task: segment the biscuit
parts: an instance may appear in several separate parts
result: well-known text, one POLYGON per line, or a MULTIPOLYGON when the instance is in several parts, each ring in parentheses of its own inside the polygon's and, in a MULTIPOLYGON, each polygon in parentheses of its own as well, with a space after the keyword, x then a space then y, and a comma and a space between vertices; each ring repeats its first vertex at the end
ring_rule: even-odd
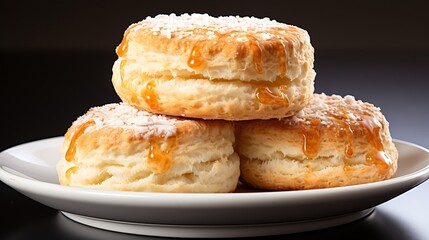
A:
POLYGON ((75 121, 66 133, 62 149, 63 157, 58 163, 57 168, 60 184, 69 186, 108 190, 158 192, 233 192, 237 186, 239 175, 239 159, 233 148, 235 138, 233 124, 225 121, 210 121, 194 120, 157 115, 133 108, 125 103, 118 104, 114 103, 91 109, 75 121))
POLYGON ((122 41, 116 50, 118 57, 113 66, 112 83, 119 97, 124 101, 140 109, 161 114, 207 119, 241 120, 278 118, 292 115, 304 107, 310 100, 314 91, 315 72, 313 68, 314 52, 308 33, 303 29, 265 18, 261 19, 250 17, 212 17, 205 14, 185 14, 178 16, 171 14, 147 18, 130 26, 125 32, 122 41))
POLYGON ((349 95, 344 97, 336 95, 315 94, 308 106, 300 111, 294 116, 282 119, 245 121, 237 123, 237 148, 241 161, 241 180, 250 185, 257 188, 275 190, 294 190, 336 187, 381 181, 392 177, 397 168, 398 152, 392 140, 389 130, 389 124, 380 109, 369 103, 360 101, 349 95))

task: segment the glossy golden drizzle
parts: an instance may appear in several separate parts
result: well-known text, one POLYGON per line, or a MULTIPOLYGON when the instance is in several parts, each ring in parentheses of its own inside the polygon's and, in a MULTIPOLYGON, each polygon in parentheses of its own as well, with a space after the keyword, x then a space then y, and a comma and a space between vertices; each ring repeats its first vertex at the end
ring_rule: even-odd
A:
POLYGON ((68 168, 65 174, 66 181, 67 181, 66 185, 68 185, 70 182, 71 175, 76 173, 79 169, 77 166, 72 166, 74 167, 70 167, 69 170, 68 168))
POLYGON ((345 155, 347 158, 351 158, 352 157, 354 153, 353 140, 354 139, 352 130, 351 130, 350 126, 346 126, 348 127, 345 127, 346 131, 345 150, 345 155))
MULTIPOLYGON (((191 68, 197 70, 203 69, 206 65, 206 60, 201 52, 203 47, 207 45, 209 46, 214 43, 211 43, 211 40, 205 39, 201 39, 196 42, 192 47, 190 54, 187 61, 187 65, 191 68)), ((231 32, 228 34, 221 34, 215 31, 212 33, 216 35, 217 43, 216 45, 221 46, 225 45, 227 41, 227 40, 233 32, 231 32)), ((213 47, 215 48, 210 48, 210 52, 214 54, 218 53, 223 50, 221 49, 223 48, 219 48, 213 47)), ((204 36, 206 36, 208 30, 206 29, 198 29, 198 34, 204 36)))
POLYGON ((133 24, 135 25, 130 26, 125 32, 122 40, 118 47, 116 48, 116 52, 119 57, 124 57, 128 51, 128 36, 131 31, 137 26, 137 24, 133 24))
POLYGON ((191 68, 196 70, 201 69, 205 67, 206 62, 204 58, 201 53, 200 44, 198 41, 193 47, 187 61, 187 65, 191 68))
POLYGON ((286 71, 286 64, 287 58, 285 46, 283 42, 284 41, 277 41, 276 43, 277 49, 279 56, 278 56, 280 71, 280 75, 283 76, 285 75, 286 71))
POLYGON ((262 73, 263 71, 262 51, 259 42, 256 38, 251 35, 247 35, 247 37, 249 41, 251 50, 252 50, 254 66, 255 66, 255 70, 259 73, 262 73))
POLYGON ((287 107, 289 106, 289 100, 285 94, 282 93, 288 90, 286 85, 283 85, 279 87, 281 92, 277 93, 273 93, 270 88, 271 87, 258 87, 256 91, 256 97, 259 102, 263 104, 276 105, 287 107))
MULTIPOLYGON (((289 33, 290 29, 274 28, 270 33, 276 37, 266 40, 261 40, 250 34, 245 35, 248 41, 247 50, 244 54, 252 54, 255 71, 261 74, 264 70, 263 61, 263 50, 260 45, 261 41, 272 42, 269 44, 273 49, 270 50, 277 52, 277 58, 279 66, 280 76, 284 76, 286 72, 287 51, 293 51, 293 46, 292 42, 294 38, 285 34, 281 34, 278 32, 285 31, 289 33)), ((133 91, 129 80, 126 79, 124 67, 127 63, 123 60, 120 67, 123 87, 127 90, 130 97, 130 102, 140 106, 139 97, 142 97, 151 109, 155 110, 159 109, 158 98, 156 91, 156 83, 151 80, 141 92, 141 94, 137 94, 133 91)), ((257 88, 256 95, 257 100, 264 104, 277 105, 289 107, 289 100, 287 94, 283 94, 287 91, 287 85, 279 86, 280 91, 274 92, 271 88, 264 86, 257 88)), ((205 39, 201 39, 194 43, 187 60, 187 65, 191 68, 196 70, 203 69, 207 63, 202 53, 203 48, 207 42, 211 42, 213 40, 205 39)), ((217 46, 226 46, 232 39, 231 34, 240 34, 240 31, 234 31, 224 34, 214 31, 217 46)), ((136 24, 127 29, 121 43, 117 49, 117 53, 120 57, 124 56, 128 50, 128 34, 138 25, 136 24)), ((221 47, 210 48, 211 55, 223 51, 221 47)), ((204 29, 198 29, 197 35, 206 36, 208 30, 204 29)), ((131 79, 131 77, 126 78, 131 79)))
MULTIPOLYGON (((371 117, 366 115, 359 114, 361 119, 362 119, 359 123, 360 129, 361 127, 363 135, 368 139, 370 146, 370 150, 365 157, 367 162, 374 165, 378 168, 380 172, 386 172, 392 164, 393 162, 390 158, 384 151, 384 147, 381 135, 382 125, 375 117, 371 117)), ((354 140, 354 132, 350 124, 346 122, 347 117, 344 113, 344 116, 334 116, 336 124, 339 127, 340 131, 338 131, 338 137, 344 140, 345 144, 345 160, 344 171, 347 172, 351 171, 351 167, 347 160, 353 156, 354 152, 354 148, 353 144, 354 140)))
POLYGON ((70 143, 67 151, 65 155, 65 157, 66 161, 70 162, 74 160, 76 151, 76 142, 80 136, 82 136, 87 128, 91 126, 95 125, 95 122, 92 120, 89 121, 84 123, 77 127, 70 141, 70 143))
MULTIPOLYGON (((393 163, 393 161, 385 151, 382 136, 383 125, 376 116, 372 116, 367 110, 348 110, 347 107, 336 106, 337 108, 335 111, 327 115, 328 119, 332 124, 326 126, 336 133, 334 137, 344 142, 344 172, 352 171, 352 165, 348 161, 352 158, 355 153, 354 145, 355 137, 359 136, 359 138, 363 137, 369 144, 369 150, 365 157, 367 163, 375 166, 381 174, 387 174, 393 163), (357 116, 358 120, 350 119, 348 113, 357 116)), ((320 147, 320 139, 321 121, 317 118, 309 119, 310 123, 311 124, 300 126, 303 139, 303 146, 302 144, 303 153, 310 159, 316 156, 320 147)))
POLYGON ((128 62, 127 60, 123 59, 121 60, 120 61, 120 74, 121 82, 122 86, 126 86, 128 81, 125 81, 126 77, 125 79, 125 68, 128 62))
MULTIPOLYGON (((289 48, 288 51, 293 51, 292 41, 298 41, 295 35, 299 35, 294 28, 279 28, 277 27, 267 32, 273 35, 273 38, 265 40, 261 40, 250 34, 245 35, 248 39, 250 51, 253 56, 254 67, 257 73, 262 73, 264 69, 263 64, 261 41, 273 41, 273 45, 278 54, 277 54, 281 76, 283 76, 286 71, 286 64, 287 60, 286 45, 289 48)), ((194 43, 187 60, 187 64, 190 68, 198 70, 204 68, 206 64, 206 60, 203 56, 201 49, 205 46, 205 42, 210 42, 209 45, 213 44, 211 39, 205 39, 203 38, 194 43)), ((222 48, 217 46, 226 46, 227 42, 231 41, 232 35, 239 34, 240 36, 244 32, 236 31, 231 31, 224 34, 218 33, 220 32, 209 30, 216 35, 216 46, 209 50, 214 53, 222 50, 222 48)), ((129 43, 129 35, 136 27, 142 24, 133 24, 125 31, 121 42, 116 49, 116 52, 119 57, 125 57, 128 51, 129 43)), ((207 36, 208 29, 195 29, 192 35, 203 36, 207 36)), ((150 30, 142 28, 145 34, 150 34, 155 40, 159 36, 152 36, 150 30)), ((265 33, 263 32, 258 32, 256 34, 265 33)), ((171 38, 175 38, 174 34, 171 38)))
POLYGON ((159 109, 158 95, 156 91, 156 82, 153 80, 149 80, 151 81, 148 81, 145 87, 141 93, 141 95, 146 103, 148 104, 151 109, 155 110, 159 109))
POLYGON ((286 64, 288 60, 288 56, 287 53, 293 53, 294 51, 294 47, 293 43, 294 39, 296 39, 297 38, 293 36, 299 35, 293 30, 292 32, 292 28, 284 29, 278 28, 274 28, 274 31, 271 33, 278 37, 277 48, 277 50, 279 54, 279 63, 281 76, 285 75, 287 69, 286 68, 286 64), (293 32, 295 34, 280 34, 284 31, 286 31, 289 33, 293 32))
POLYGON ((148 106, 153 110, 160 110, 158 99, 158 95, 156 91, 156 82, 153 80, 148 80, 145 86, 139 94, 134 88, 133 90, 132 81, 136 81, 138 77, 142 77, 135 74, 130 76, 125 76, 125 68, 129 61, 127 60, 122 60, 120 64, 120 73, 122 89, 126 90, 126 96, 129 96, 129 101, 136 106, 140 106, 140 99, 143 99, 148 106))
POLYGON ((352 129, 350 125, 343 120, 341 121, 340 119, 339 123, 341 131, 340 132, 342 136, 339 137, 343 139, 344 139, 345 146, 344 153, 345 154, 344 165, 343 169, 346 173, 352 170, 351 165, 349 161, 349 159, 353 157, 354 151, 354 134, 352 129))
POLYGON ((315 157, 318 153, 320 146, 320 131, 321 123, 320 119, 316 118, 312 118, 311 120, 310 118, 310 125, 304 127, 302 132, 303 142, 302 148, 304 153, 307 157, 311 159, 315 157))
POLYGON ((344 112, 341 116, 332 114, 331 117, 335 127, 336 135, 335 137, 344 141, 345 148, 344 149, 344 156, 345 156, 343 169, 346 173, 352 170, 351 164, 349 163, 349 159, 353 157, 354 151, 354 133, 352 128, 350 124, 346 121, 348 117, 345 113, 345 112, 344 108, 339 112, 344 111, 344 112))
POLYGON ((371 148, 370 152, 366 155, 366 159, 369 163, 373 164, 382 172, 386 172, 393 163, 392 159, 388 155, 388 154, 384 152, 384 147, 381 134, 382 124, 374 117, 366 116, 362 116, 362 120, 361 123, 364 127, 365 131, 364 131, 369 140, 371 144, 371 148))
MULTIPOLYGON (((206 44, 204 43, 211 40, 198 40, 193 46, 187 61, 187 65, 191 68, 196 70, 204 68, 206 64, 206 61, 201 52, 202 47, 206 44)), ((258 39, 251 35, 246 35, 249 42, 249 45, 253 58, 255 69, 258 73, 262 73, 263 71, 262 50, 259 43, 258 39)), ((218 46, 222 46, 226 45, 228 40, 231 36, 231 35, 236 33, 238 31, 233 31, 226 34, 221 34, 217 32, 213 32, 216 36, 218 46)), ((207 30, 200 30, 198 34, 205 35, 207 30)), ((210 51, 216 52, 221 51, 221 48, 214 48, 210 51)))
POLYGON ((344 153, 346 158, 350 158, 353 156, 354 152, 354 135, 353 130, 349 123, 345 122, 348 118, 346 114, 343 114, 343 116, 332 115, 333 120, 335 124, 338 128, 336 137, 344 140, 345 146, 344 153))
POLYGON ((171 166, 172 162, 173 152, 177 145, 175 137, 171 137, 167 139, 159 137, 152 136, 149 140, 150 145, 148 155, 148 166, 153 172, 158 173, 163 173, 167 171, 171 166), (163 143, 167 145, 163 150, 161 146, 163 143))

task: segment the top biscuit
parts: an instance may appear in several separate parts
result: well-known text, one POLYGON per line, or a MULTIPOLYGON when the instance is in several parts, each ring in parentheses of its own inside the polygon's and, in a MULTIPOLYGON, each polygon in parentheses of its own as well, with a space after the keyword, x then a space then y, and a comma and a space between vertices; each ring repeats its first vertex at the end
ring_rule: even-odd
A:
POLYGON ((172 15, 158 15, 154 17, 148 17, 144 20, 131 25, 125 32, 123 40, 116 50, 119 57, 130 58, 150 58, 151 65, 142 66, 146 72, 157 72, 167 68, 175 75, 180 75, 180 71, 188 71, 196 74, 200 74, 209 79, 223 79, 249 81, 253 80, 274 82, 277 77, 285 77, 289 79, 304 78, 313 66, 314 50, 310 43, 310 38, 306 30, 265 18, 229 16, 221 17, 212 17, 206 14, 184 14, 179 16, 172 15), (164 60, 169 57, 169 61, 164 60))
POLYGON ((139 109, 160 114, 208 119, 239 120, 281 118, 293 115, 307 105, 313 95, 315 73, 313 69, 314 53, 308 33, 302 29, 266 18, 260 19, 253 17, 212 17, 206 14, 185 14, 178 16, 172 14, 149 17, 128 27, 120 44, 116 50, 118 57, 113 67, 112 81, 117 93, 122 100, 139 109))

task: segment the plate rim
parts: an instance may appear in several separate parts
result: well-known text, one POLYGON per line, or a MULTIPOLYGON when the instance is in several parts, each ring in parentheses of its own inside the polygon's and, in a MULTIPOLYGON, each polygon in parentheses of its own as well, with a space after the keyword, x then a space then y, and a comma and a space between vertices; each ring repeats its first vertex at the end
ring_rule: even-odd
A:
MULTIPOLYGON (((429 164, 411 173, 401 176, 388 179, 382 181, 355 185, 329 188, 301 190, 269 191, 263 191, 236 193, 176 193, 154 192, 136 192, 128 191, 106 190, 84 188, 69 186, 64 186, 57 183, 46 182, 41 180, 25 178, 12 173, 3 168, 10 168, 0 163, 0 180, 10 186, 3 178, 21 182, 26 185, 30 183, 35 183, 44 188, 51 188, 58 189, 67 193, 82 192, 85 194, 94 195, 108 195, 111 197, 135 199, 149 197, 158 197, 162 199, 166 196, 176 196, 178 201, 180 201, 202 197, 206 197, 209 196, 218 202, 226 197, 231 198, 238 198, 237 201, 242 198, 257 197, 267 197, 267 195, 281 196, 283 198, 285 194, 289 197, 296 195, 301 196, 307 194, 322 194, 325 192, 332 192, 357 191, 363 188, 377 188, 381 185, 393 185, 399 182, 408 181, 420 177, 425 174, 429 174, 429 164)), ((46 141, 54 141, 64 138, 58 135, 57 137, 45 138, 17 145, 0 152, 0 156, 4 153, 18 148, 46 141)), ((422 150, 429 156, 429 149, 414 143, 397 139, 393 139, 394 143, 398 143, 422 150)), ((419 182, 416 186, 427 180, 427 179, 419 182)), ((227 199, 229 201, 235 199, 227 199)))
MULTIPOLYGON (((49 138, 40 140, 34 147, 28 146, 29 155, 22 155, 11 152, 6 155, 0 154, 0 180, 30 198, 40 203, 60 211, 64 211, 79 215, 103 219, 131 222, 162 224, 199 224, 203 225, 224 223, 229 225, 234 224, 264 223, 286 222, 315 219, 359 211, 377 206, 408 191, 429 179, 429 150, 415 144, 402 141, 396 141, 405 145, 403 149, 410 153, 418 153, 415 166, 411 165, 398 177, 378 182, 342 187, 319 189, 287 191, 265 191, 229 193, 178 193, 113 191, 64 186, 52 181, 52 177, 41 180, 31 178, 33 167, 29 173, 26 165, 23 169, 14 165, 9 165, 2 160, 18 157, 24 161, 26 156, 32 157, 32 153, 43 149, 48 151, 46 155, 50 161, 46 161, 50 167, 53 163, 53 158, 49 158, 50 152, 59 142, 51 142, 51 146, 42 141, 62 141, 61 138, 49 138), (359 200, 350 205, 335 205, 349 200, 359 200), (172 217, 172 213, 181 216, 180 220, 172 217)), ((41 156, 36 154, 36 164, 41 156)))

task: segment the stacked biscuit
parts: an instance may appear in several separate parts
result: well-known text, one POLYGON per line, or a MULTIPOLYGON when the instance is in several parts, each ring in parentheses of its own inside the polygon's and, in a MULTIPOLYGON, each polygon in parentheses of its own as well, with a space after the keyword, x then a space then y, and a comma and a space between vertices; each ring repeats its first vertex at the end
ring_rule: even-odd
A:
POLYGON ((313 68, 314 52, 308 33, 300 28, 271 20, 251 17, 212 17, 200 14, 185 14, 178 16, 173 14, 150 17, 129 27, 116 50, 118 57, 113 67, 112 85, 123 102, 92 108, 74 122, 65 135, 63 150, 64 156, 58 164, 59 182, 64 185, 102 189, 132 191, 175 192, 234 192, 239 181, 257 188, 273 190, 288 190, 333 187, 373 182, 390 178, 396 171, 398 154, 390 136, 388 123, 378 107, 355 99, 351 96, 342 97, 335 95, 314 94, 315 72, 313 68))

